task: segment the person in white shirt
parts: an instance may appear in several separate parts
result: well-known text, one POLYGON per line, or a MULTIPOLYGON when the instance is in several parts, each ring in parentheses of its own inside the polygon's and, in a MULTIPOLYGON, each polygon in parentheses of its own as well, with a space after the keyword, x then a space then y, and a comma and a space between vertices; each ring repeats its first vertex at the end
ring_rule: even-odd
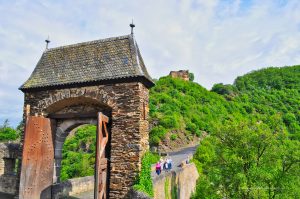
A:
POLYGON ((168 170, 170 171, 172 168, 172 160, 169 156, 167 159, 168 170))

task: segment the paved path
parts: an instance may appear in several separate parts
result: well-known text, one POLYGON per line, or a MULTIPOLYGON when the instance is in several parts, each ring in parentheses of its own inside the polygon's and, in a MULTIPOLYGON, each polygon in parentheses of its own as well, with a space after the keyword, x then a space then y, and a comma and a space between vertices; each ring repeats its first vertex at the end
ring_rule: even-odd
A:
MULTIPOLYGON (((198 146, 198 145, 196 146, 185 148, 181 150, 176 152, 172 152, 168 153, 168 154, 172 160, 173 163, 172 170, 176 170, 179 169, 181 162, 186 160, 189 155, 193 155, 195 153, 198 146)), ((155 171, 154 169, 151 174, 152 179, 155 179, 161 176, 163 176, 165 175, 165 171, 161 171, 163 172, 158 176, 155 171)), ((152 165, 152 168, 156 166, 154 165, 152 165)))

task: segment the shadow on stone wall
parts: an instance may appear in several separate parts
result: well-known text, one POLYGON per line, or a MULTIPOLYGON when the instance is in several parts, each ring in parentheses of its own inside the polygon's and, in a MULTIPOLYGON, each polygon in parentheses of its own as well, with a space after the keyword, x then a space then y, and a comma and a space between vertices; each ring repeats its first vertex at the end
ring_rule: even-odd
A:
POLYGON ((14 195, 13 194, 9 194, 1 192, 0 193, 0 199, 14 199, 14 195))
POLYGON ((135 190, 132 189, 129 193, 129 198, 134 199, 152 199, 144 193, 139 191, 135 190))
POLYGON ((85 192, 93 192, 94 188, 94 176, 88 176, 86 177, 76 178, 65 181, 58 184, 54 184, 52 187, 52 197, 55 199, 61 199, 65 198, 70 199, 76 199, 75 195, 85 192))
POLYGON ((3 198, 9 198, 9 196, 15 194, 16 192, 17 179, 16 172, 16 161, 19 148, 19 144, 15 143, 0 143, 0 194, 0 199, 3 198))

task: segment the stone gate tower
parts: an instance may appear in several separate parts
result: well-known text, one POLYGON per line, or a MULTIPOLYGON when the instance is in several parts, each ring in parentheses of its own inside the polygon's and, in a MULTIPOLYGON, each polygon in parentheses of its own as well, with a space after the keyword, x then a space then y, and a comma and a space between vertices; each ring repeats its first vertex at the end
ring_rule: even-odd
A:
POLYGON ((110 143, 107 151, 109 159, 109 198, 126 198, 129 190, 139 170, 143 153, 148 149, 148 116, 149 90, 154 84, 146 69, 138 47, 132 34, 129 35, 87 42, 55 48, 46 49, 30 77, 19 89, 25 93, 24 107, 30 104, 30 115, 38 114, 52 119, 54 128, 52 132, 54 140, 54 157, 55 161, 53 181, 54 187, 61 182, 59 178, 62 156, 62 146, 69 132, 78 126, 84 124, 96 124, 97 112, 102 111, 110 118, 110 143))

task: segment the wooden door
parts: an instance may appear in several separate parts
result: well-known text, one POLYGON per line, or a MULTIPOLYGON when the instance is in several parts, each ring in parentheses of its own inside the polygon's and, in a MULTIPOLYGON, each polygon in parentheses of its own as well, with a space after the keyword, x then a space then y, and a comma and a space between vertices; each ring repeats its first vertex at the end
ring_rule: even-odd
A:
POLYGON ((50 119, 42 117, 28 116, 26 121, 24 141, 23 145, 23 149, 21 171, 20 181, 19 196, 20 199, 46 199, 51 198, 51 188, 53 180, 54 151, 52 136, 50 119))
POLYGON ((94 198, 97 199, 106 199, 107 197, 107 159, 105 155, 105 149, 108 141, 108 137, 109 135, 107 129, 107 124, 109 121, 108 117, 103 114, 100 112, 98 115, 97 133, 96 140, 96 155, 95 176, 95 181, 94 198))

